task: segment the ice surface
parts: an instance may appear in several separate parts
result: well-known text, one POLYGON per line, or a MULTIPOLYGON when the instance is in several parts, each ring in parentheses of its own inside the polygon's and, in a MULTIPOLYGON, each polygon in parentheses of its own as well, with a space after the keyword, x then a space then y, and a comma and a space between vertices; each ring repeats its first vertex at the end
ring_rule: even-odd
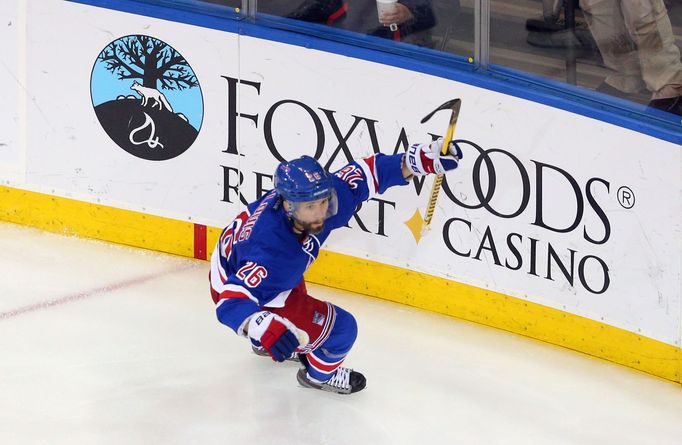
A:
POLYGON ((208 291, 208 263, 94 241, 60 236, 0 222, 0 443, 5 444, 416 444, 682 444, 682 387, 617 365, 515 335, 396 304, 310 284, 310 293, 352 311, 360 326, 359 339, 345 364, 366 374, 369 387, 356 395, 344 396, 301 388, 296 382, 296 363, 279 364, 252 354, 248 343, 217 323, 208 291))

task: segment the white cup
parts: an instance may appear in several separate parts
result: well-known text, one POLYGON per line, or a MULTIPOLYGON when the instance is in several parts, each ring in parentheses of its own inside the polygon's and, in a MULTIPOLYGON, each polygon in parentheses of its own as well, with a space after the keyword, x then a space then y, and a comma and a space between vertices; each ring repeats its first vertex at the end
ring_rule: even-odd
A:
MULTIPOLYGON (((395 11, 397 2, 399 0, 376 0, 377 6, 378 16, 380 17, 386 13, 392 13, 395 11)), ((389 25, 391 31, 396 31, 398 27, 396 23, 394 23, 389 25)))

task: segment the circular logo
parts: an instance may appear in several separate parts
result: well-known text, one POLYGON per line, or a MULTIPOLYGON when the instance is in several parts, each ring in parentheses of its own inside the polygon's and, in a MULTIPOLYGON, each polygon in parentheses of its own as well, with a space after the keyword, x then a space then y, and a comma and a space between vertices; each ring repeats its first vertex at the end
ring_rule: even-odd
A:
POLYGON ((142 159, 158 161, 172 159, 185 152, 195 141, 201 128, 203 117, 203 99, 200 86, 194 71, 184 57, 167 43, 153 37, 142 35, 130 35, 118 39, 108 44, 99 54, 93 68, 91 78, 91 98, 98 120, 109 137, 120 147, 127 152, 142 159))

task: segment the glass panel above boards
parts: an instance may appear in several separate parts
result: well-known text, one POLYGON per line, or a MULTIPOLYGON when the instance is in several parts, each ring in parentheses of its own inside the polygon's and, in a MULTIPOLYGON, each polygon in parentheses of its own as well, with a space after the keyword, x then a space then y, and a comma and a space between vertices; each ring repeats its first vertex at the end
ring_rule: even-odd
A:
POLYGON ((680 59, 680 45, 682 41, 682 2, 658 0, 520 0, 514 1, 490 0, 490 62, 547 78, 560 81, 678 115, 682 115, 682 63, 680 59))

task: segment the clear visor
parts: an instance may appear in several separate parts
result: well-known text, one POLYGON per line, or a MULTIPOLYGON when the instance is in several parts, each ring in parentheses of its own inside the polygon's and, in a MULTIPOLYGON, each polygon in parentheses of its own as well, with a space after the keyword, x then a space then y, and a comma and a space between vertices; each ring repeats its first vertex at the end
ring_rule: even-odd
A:
POLYGON ((338 208, 338 200, 336 190, 332 188, 329 196, 315 201, 293 202, 289 201, 290 215, 301 222, 308 223, 322 222, 327 219, 337 214, 338 208))

